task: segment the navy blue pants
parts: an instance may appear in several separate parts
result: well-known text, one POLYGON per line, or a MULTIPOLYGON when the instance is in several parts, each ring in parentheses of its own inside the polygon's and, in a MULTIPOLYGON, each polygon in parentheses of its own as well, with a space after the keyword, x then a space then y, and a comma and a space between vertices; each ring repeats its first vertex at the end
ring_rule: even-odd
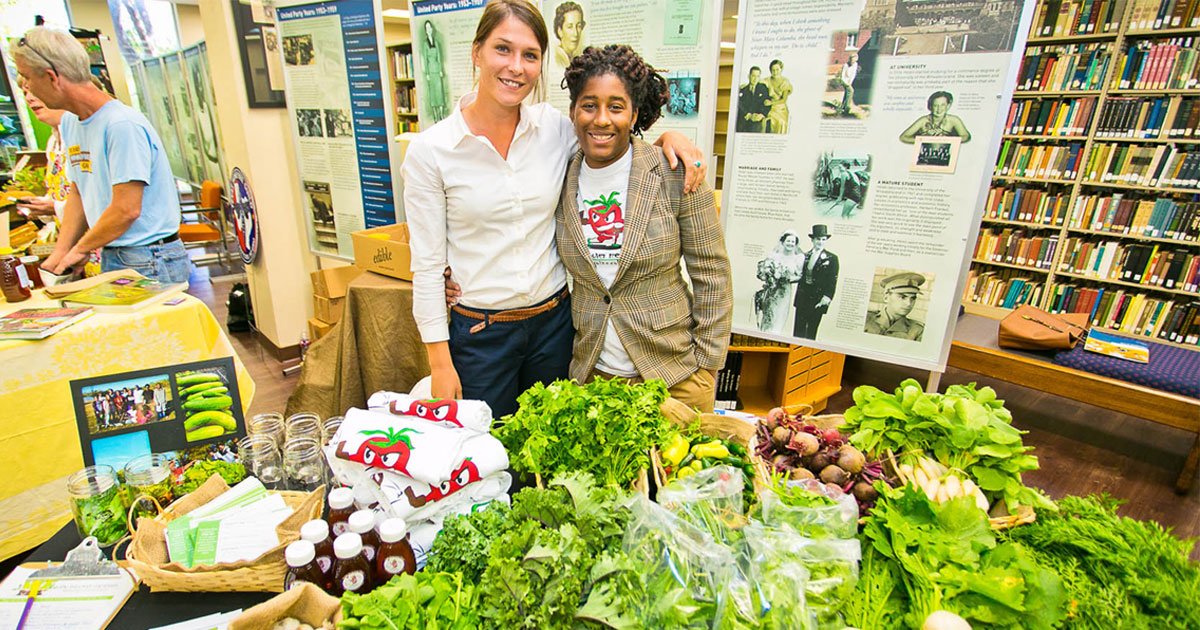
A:
MULTIPOLYGON (((569 295, 553 309, 524 320, 512 322, 490 322, 481 330, 471 334, 470 329, 481 321, 450 310, 449 342, 451 357, 460 380, 464 398, 483 400, 488 403, 496 419, 517 411, 517 397, 537 382, 547 383, 568 377, 574 333, 569 295)), ((499 312, 470 308, 475 312, 489 314, 499 312)))

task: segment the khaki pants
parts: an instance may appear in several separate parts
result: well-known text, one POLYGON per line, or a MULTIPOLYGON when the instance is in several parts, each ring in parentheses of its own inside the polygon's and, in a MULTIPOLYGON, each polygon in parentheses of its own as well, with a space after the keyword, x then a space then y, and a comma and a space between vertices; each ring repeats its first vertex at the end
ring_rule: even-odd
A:
MULTIPOLYGON (((662 406, 662 411, 667 418, 679 424, 686 425, 691 423, 695 416, 694 409, 702 413, 713 413, 715 401, 715 377, 708 370, 700 369, 682 381, 668 389, 670 397, 662 406)), ((644 380, 640 377, 617 377, 593 368, 588 378, 589 382, 599 376, 607 378, 622 378, 631 383, 640 383, 644 380)))

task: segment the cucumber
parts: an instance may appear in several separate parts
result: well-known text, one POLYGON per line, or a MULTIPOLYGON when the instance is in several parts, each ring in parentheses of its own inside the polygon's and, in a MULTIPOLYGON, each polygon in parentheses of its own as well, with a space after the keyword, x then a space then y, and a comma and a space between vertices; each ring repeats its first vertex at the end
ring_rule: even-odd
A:
POLYGON ((180 387, 189 387, 196 384, 214 381, 220 381, 220 377, 216 374, 207 372, 199 372, 182 375, 176 375, 176 384, 180 387))
POLYGON ((216 425, 208 425, 186 433, 186 439, 190 442, 209 439, 222 436, 226 433, 225 427, 216 425))
POLYGON ((229 391, 227 387, 218 387, 209 389, 197 392, 188 398, 191 399, 202 397, 212 397, 226 395, 229 391))
POLYGON ((224 386, 224 383, 218 379, 219 380, 201 383, 193 385, 184 389, 180 393, 180 397, 187 397, 209 389, 219 388, 224 386))
POLYGON ((209 426, 213 425, 220 426, 229 431, 236 431, 236 420, 229 414, 223 411, 202 411, 192 415, 185 420, 184 425, 185 431, 191 431, 204 426, 209 426))
POLYGON ((185 410, 194 411, 222 410, 230 408, 233 402, 231 397, 222 395, 223 396, 203 397, 191 398, 183 402, 183 406, 185 410))

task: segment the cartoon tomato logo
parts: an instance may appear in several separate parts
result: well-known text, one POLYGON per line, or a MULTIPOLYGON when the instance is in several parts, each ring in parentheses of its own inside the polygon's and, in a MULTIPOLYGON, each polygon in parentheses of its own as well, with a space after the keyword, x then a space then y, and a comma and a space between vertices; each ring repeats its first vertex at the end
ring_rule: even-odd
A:
POLYGON ((482 480, 478 468, 470 458, 466 458, 460 467, 453 472, 451 479, 444 481, 436 488, 432 488, 430 492, 424 496, 419 497, 414 494, 410 486, 405 492, 411 506, 415 508, 420 508, 431 502, 435 502, 445 498, 457 492, 470 483, 482 480))
POLYGON ((617 200, 617 190, 593 200, 584 200, 584 203, 589 205, 586 211, 586 222, 598 236, 594 242, 589 238, 589 244, 603 244, 607 241, 611 241, 613 246, 617 246, 617 240, 623 230, 624 225, 622 208, 617 200))
POLYGON ((389 427, 384 430, 363 431, 360 435, 374 435, 361 444, 356 452, 347 455, 344 450, 345 442, 338 447, 338 456, 371 467, 391 469, 408 476, 407 466, 413 448, 409 434, 420 434, 420 432, 410 428, 403 428, 396 431, 389 427))
POLYGON ((457 417, 458 408, 457 401, 453 399, 434 399, 416 400, 411 402, 407 408, 401 408, 397 401, 392 401, 389 406, 391 414, 414 416, 434 422, 447 422, 459 427, 464 427, 457 417))

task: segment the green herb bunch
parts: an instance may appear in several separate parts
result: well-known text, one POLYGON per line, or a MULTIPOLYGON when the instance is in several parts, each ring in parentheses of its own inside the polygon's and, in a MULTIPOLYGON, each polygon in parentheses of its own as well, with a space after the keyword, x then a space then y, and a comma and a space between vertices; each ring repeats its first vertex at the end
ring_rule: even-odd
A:
POLYGON ((660 379, 632 385, 620 379, 598 378, 585 385, 570 381, 557 381, 549 385, 537 384, 518 397, 519 411, 502 419, 493 432, 508 450, 513 470, 548 475, 577 471, 591 473, 601 485, 627 486, 650 464, 648 452, 653 445, 665 442, 673 428, 659 410, 667 395, 666 385, 660 379))
POLYGON ((479 627, 479 619, 475 609, 475 587, 460 575, 426 570, 411 576, 404 574, 394 577, 386 584, 365 595, 347 593, 342 597, 343 619, 337 625, 337 629, 380 630, 473 630, 479 627))

